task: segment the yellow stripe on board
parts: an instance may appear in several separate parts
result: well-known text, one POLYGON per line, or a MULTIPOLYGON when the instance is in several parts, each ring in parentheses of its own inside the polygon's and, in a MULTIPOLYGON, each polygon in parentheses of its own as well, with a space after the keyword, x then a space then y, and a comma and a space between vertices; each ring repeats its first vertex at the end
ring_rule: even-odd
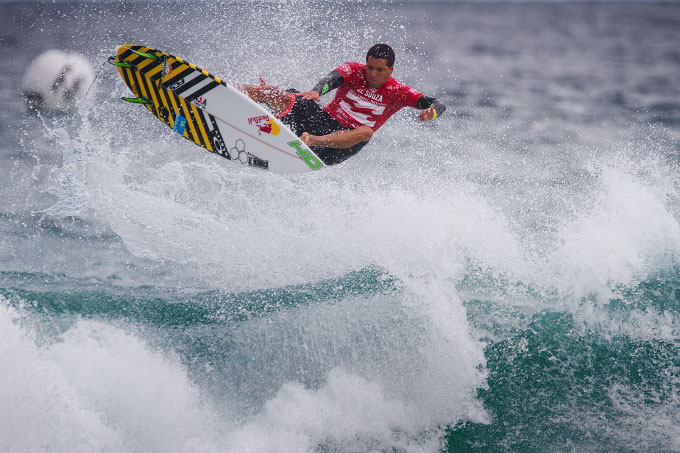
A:
POLYGON ((135 76, 136 74, 136 79, 138 83, 136 84, 139 92, 138 95, 148 100, 149 98, 148 94, 146 91, 146 87, 142 79, 142 75, 138 72, 134 71, 135 76))
POLYGON ((148 77, 144 77, 147 84, 145 84, 145 88, 147 88, 150 92, 151 98, 146 98, 149 100, 153 102, 155 109, 160 104, 159 100, 156 95, 153 85, 153 81, 151 81, 148 77))
POLYGON ((134 78, 133 71, 131 70, 132 69, 119 67, 119 68, 123 73, 123 79, 133 93, 135 93, 133 89, 132 83, 134 78))
POLYGON ((159 64, 160 67, 160 65, 157 60, 154 60, 146 58, 144 60, 136 65, 137 69, 137 70, 141 70, 148 66, 152 64, 159 64))
MULTIPOLYGON (((179 115, 183 114, 180 107, 179 108, 177 104, 175 101, 175 96, 174 96, 168 92, 168 93, 175 115, 179 115)), ((188 135, 186 127, 183 135, 188 138, 188 135)), ((174 129, 174 124, 173 127, 174 129)))
POLYGON ((169 104, 167 100, 167 95, 166 97, 165 89, 161 87, 159 90, 160 96, 164 106, 168 113, 168 124, 172 127, 174 128, 174 118, 171 113, 172 113, 172 109, 169 104))
MULTIPOLYGON (((162 70, 162 63, 160 63, 153 69, 152 69, 145 73, 145 76, 149 78, 152 78, 154 75, 162 70)), ((150 82, 153 83, 153 82, 154 81, 150 82)))
POLYGON ((187 69, 189 66, 185 64, 182 64, 176 68, 174 66, 171 73, 166 75, 167 76, 162 77, 161 81, 169 80, 171 78, 183 71, 187 69))
POLYGON ((212 145, 208 137, 207 133, 205 129, 204 118, 200 110, 193 104, 189 104, 192 111, 196 119, 197 125, 200 130, 205 146, 209 151, 213 152, 212 145))
MULTIPOLYGON (((125 59, 125 61, 131 62, 133 60, 143 58, 143 59, 137 66, 137 68, 141 68, 143 63, 150 61, 154 61, 154 60, 141 57, 141 56, 133 52, 132 51, 132 46, 131 46, 127 49, 131 50, 131 52, 125 59)), ((138 52, 145 53, 152 49, 148 47, 141 47, 141 48, 136 51, 138 52)))
POLYGON ((193 138, 192 141, 201 147, 202 145, 198 137, 198 134, 195 126, 186 103, 183 98, 179 98, 188 124, 192 133, 193 138))
MULTIPOLYGON (((170 77, 180 69, 183 67, 181 65, 177 67, 172 66, 177 62, 176 58, 170 57, 169 57, 167 61, 168 67, 172 68, 171 72, 162 76, 159 81, 162 82, 164 78, 165 79, 169 78, 170 77)), ((155 69, 149 72, 150 76, 150 77, 154 75, 159 71, 162 69, 162 63, 159 67, 158 71, 155 69)))
POLYGON ((163 92, 165 103, 168 113, 168 123, 170 127, 174 129, 176 112, 171 102, 171 97, 167 92, 163 92))
POLYGON ((138 97, 140 91, 138 87, 138 83, 135 75, 136 73, 137 72, 129 68, 124 68, 124 72, 125 70, 128 78, 124 78, 124 79, 127 85, 128 84, 130 89, 135 96, 138 97))
POLYGON ((155 49, 149 48, 145 52, 151 53, 153 55, 157 57, 155 58, 157 59, 146 59, 146 60, 141 63, 143 64, 138 65, 138 69, 142 70, 141 69, 153 63, 154 64, 158 64, 159 67, 162 67, 162 57, 167 54, 164 54, 162 51, 160 56, 156 56, 156 55, 155 49))

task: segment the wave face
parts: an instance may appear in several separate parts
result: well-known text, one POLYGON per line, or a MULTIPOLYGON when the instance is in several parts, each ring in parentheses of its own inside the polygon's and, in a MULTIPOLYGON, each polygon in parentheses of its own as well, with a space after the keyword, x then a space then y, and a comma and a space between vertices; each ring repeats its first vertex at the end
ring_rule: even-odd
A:
POLYGON ((11 451, 428 452, 435 451, 680 451, 680 181, 677 154, 680 149, 679 68, 680 4, 644 4, 359 4, 295 3, 219 3, 7 4, 0 20, 4 112, 0 117, 0 364, 0 449, 11 451), (398 53, 394 78, 442 100, 449 109, 433 123, 420 124, 413 109, 397 113, 356 157, 317 175, 277 175, 233 165, 180 139, 141 107, 119 102, 126 89, 115 72, 101 65, 120 43, 147 44, 178 55, 234 83, 265 81, 305 90, 344 61, 361 61, 373 42, 390 42, 398 53), (34 55, 53 47, 82 52, 100 71, 78 113, 47 116, 27 111, 18 92, 23 71, 34 55))

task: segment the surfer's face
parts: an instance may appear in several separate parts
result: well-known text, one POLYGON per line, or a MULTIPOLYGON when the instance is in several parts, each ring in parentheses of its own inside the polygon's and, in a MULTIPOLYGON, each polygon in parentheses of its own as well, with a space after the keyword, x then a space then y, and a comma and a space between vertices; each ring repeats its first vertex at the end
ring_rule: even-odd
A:
POLYGON ((381 59, 368 56, 366 66, 366 77, 370 88, 379 88, 387 82, 391 75, 394 67, 387 67, 387 59, 381 59))

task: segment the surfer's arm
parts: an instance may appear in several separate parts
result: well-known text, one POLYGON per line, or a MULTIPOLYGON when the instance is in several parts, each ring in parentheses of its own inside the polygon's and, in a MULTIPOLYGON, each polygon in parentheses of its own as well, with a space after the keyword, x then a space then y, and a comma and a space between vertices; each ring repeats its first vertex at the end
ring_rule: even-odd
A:
POLYGON ((351 130, 339 130, 326 135, 321 136, 311 135, 306 132, 301 136, 302 141, 309 146, 319 146, 342 149, 350 148, 358 143, 370 140, 373 134, 373 130, 367 126, 363 125, 351 130))
POLYGON ((299 94, 303 99, 312 99, 316 101, 320 101, 320 96, 340 86, 344 82, 344 78, 340 73, 333 71, 318 82, 311 91, 304 92, 299 94))
POLYGON ((446 109, 446 107, 439 99, 423 95, 419 98, 417 102, 416 107, 422 110, 418 116, 421 121, 426 121, 431 120, 442 114, 446 109))

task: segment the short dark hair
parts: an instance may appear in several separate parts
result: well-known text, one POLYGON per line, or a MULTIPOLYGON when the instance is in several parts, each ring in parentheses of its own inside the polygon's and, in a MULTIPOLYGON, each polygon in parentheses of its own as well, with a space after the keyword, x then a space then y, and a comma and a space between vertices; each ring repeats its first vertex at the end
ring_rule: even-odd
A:
POLYGON ((387 59, 387 67, 393 67, 395 60, 395 54, 393 49, 387 44, 374 44, 369 50, 366 57, 366 61, 370 57, 381 59, 387 59))

